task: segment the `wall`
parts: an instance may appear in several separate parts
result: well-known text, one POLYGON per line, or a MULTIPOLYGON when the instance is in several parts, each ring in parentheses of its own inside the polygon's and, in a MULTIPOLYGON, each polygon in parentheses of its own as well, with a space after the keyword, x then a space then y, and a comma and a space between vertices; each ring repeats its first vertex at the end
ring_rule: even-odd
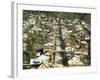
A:
MULTIPOLYGON (((11 61, 11 0, 0 0, 0 55, 1 53, 0 58, 0 80, 11 80, 10 75, 10 71, 11 69, 10 70, 11 65, 10 67, 11 61)), ((100 48, 99 44, 100 36, 99 38, 100 30, 99 32, 100 28, 99 26, 100 24, 99 22, 100 18, 100 7, 99 3, 100 1, 98 0, 34 0, 34 3, 46 4, 67 5, 72 5, 87 6, 89 7, 90 6, 96 7, 97 9, 97 16, 98 26, 93 29, 96 29, 97 30, 94 35, 96 35, 96 39, 94 40, 97 42, 95 42, 97 46, 96 51, 97 54, 98 52, 98 63, 97 65, 98 69, 97 73, 83 74, 68 75, 61 77, 60 76, 53 78, 56 80, 77 80, 75 79, 80 80, 99 80, 100 72, 99 66, 100 67, 99 59, 100 61, 99 46, 100 48)), ((27 80, 34 80, 32 79, 24 79, 27 80)), ((50 79, 51 78, 47 79, 50 80, 50 79)), ((32 0, 28 0, 30 1, 32 0)))

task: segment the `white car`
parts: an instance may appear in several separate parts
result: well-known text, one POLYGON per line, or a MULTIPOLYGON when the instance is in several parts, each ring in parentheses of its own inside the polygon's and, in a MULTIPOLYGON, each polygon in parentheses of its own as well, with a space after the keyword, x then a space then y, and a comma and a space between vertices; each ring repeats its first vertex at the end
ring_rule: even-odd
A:
POLYGON ((40 56, 35 59, 30 59, 30 64, 34 64, 43 62, 44 63, 48 63, 49 57, 45 56, 46 55, 42 55, 40 56))

